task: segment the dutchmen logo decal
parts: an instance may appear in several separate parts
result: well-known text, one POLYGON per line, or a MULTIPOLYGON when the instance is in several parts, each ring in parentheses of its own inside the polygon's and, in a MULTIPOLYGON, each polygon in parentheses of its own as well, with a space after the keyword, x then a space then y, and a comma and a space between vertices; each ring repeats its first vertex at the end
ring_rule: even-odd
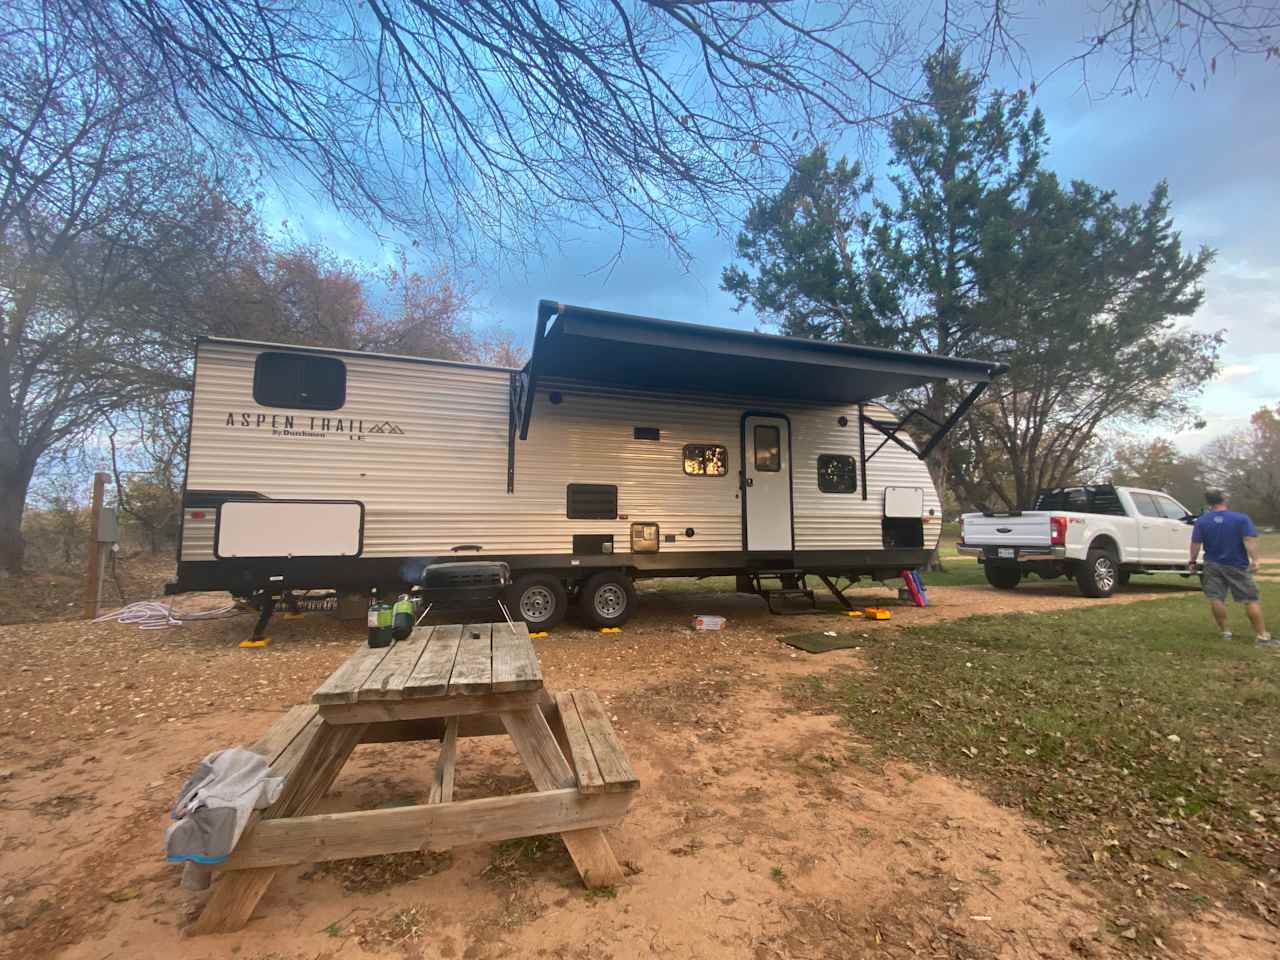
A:
POLYGON ((361 440, 370 435, 405 435, 405 431, 399 424, 389 420, 378 421, 328 416, 227 412, 224 424, 227 428, 246 429, 268 431, 272 437, 300 437, 321 438, 341 435, 353 440, 361 440))

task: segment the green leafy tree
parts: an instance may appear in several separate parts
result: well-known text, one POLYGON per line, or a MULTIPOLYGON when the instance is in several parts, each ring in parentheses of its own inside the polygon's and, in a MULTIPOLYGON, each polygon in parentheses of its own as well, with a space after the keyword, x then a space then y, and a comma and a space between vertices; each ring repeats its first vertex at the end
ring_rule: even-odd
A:
POLYGON ((1206 487, 1205 464, 1198 456, 1181 453, 1166 439, 1120 444, 1113 452, 1108 478, 1113 483, 1165 491, 1194 512, 1198 512, 1203 503, 1203 494, 1206 487))
POLYGON ((986 353, 1010 364, 1009 374, 998 380, 964 425, 952 450, 953 471, 972 502, 981 502, 987 488, 1008 508, 1027 508, 1039 490, 1072 483, 1103 426, 1128 422, 1186 424, 1194 420, 1194 401, 1216 371, 1222 335, 1197 333, 1179 323, 1196 312, 1204 297, 1200 282, 1214 255, 1207 247, 1187 254, 1173 225, 1166 183, 1158 183, 1146 204, 1120 205, 1113 194, 1077 180, 1065 188, 1052 173, 1040 171, 1012 216, 994 224, 981 305, 986 353), (967 456, 977 471, 960 470, 959 458, 967 456), (993 482, 1007 472, 1007 484, 993 482))
POLYGON ((1233 507, 1250 513, 1257 522, 1280 526, 1280 403, 1273 408, 1262 407, 1253 414, 1248 426, 1211 441, 1202 453, 1210 480, 1231 494, 1233 507))
MULTIPOLYGON (((989 344, 981 305, 993 225, 1009 218, 1017 199, 1034 178, 1045 141, 1043 117, 1021 95, 980 97, 980 80, 962 70, 957 54, 938 54, 924 63, 928 87, 924 107, 901 114, 890 127, 890 180, 897 204, 874 200, 871 180, 842 158, 832 168, 822 148, 800 162, 782 193, 753 204, 736 247, 747 268, 732 265, 723 272, 722 288, 789 335, 880 345, 947 355, 979 355, 989 344)), ((925 388, 919 400, 927 414, 940 421, 959 399, 961 386, 942 383, 925 388)), ((944 487, 948 445, 929 464, 936 481, 944 487)))
MULTIPOLYGON (((1069 482, 1090 464, 1100 426, 1115 419, 1176 420, 1189 415, 1191 402, 1215 367, 1220 338, 1187 332, 1176 325, 1202 302, 1199 281, 1213 256, 1207 248, 1187 256, 1171 220, 1167 188, 1159 183, 1146 205, 1121 206, 1112 193, 1079 181, 1064 188, 1042 165, 1048 143, 1043 116, 1020 95, 981 94, 979 83, 952 54, 938 54, 926 63, 928 90, 924 106, 906 112, 892 123, 890 182, 897 200, 869 203, 872 187, 857 168, 817 151, 797 166, 785 190, 752 206, 736 248, 741 261, 723 272, 723 287, 785 333, 1006 361, 1012 368, 972 411, 953 441, 939 447, 930 471, 964 503, 1026 507, 1039 489, 1069 482)), ((962 385, 937 384, 910 398, 937 420, 958 402, 962 385)))

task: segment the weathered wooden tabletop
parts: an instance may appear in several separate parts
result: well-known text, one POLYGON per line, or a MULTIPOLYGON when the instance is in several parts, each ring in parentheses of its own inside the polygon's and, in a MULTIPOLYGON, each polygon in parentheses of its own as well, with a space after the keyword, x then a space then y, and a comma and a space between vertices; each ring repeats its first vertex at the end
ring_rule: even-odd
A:
POLYGON ((417 627, 409 638, 386 648, 362 647, 340 666, 311 697, 325 714, 340 712, 345 705, 402 703, 406 701, 441 700, 462 697, 475 698, 542 690, 542 674, 526 624, 505 622, 417 627))

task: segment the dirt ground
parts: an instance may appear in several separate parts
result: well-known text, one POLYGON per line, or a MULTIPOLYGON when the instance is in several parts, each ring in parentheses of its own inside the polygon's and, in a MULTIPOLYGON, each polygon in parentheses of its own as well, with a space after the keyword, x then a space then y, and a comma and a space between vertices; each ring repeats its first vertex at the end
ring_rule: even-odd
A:
MULTIPOLYGON (((894 607, 889 623, 864 623, 837 614, 774 619, 756 599, 727 594, 643 591, 647 606, 620 636, 567 627, 536 643, 549 688, 591 687, 603 696, 643 785, 631 813, 609 836, 630 877, 614 896, 587 896, 559 841, 461 848, 448 855, 282 870, 244 932, 189 939, 182 932, 206 896, 181 890, 178 870, 160 857, 168 805, 198 758, 215 749, 255 739, 285 707, 301 702, 362 640, 363 624, 341 624, 323 614, 275 621, 265 650, 237 649, 253 623, 245 616, 150 632, 115 624, 44 623, 0 628, 0 956, 98 960, 157 957, 311 960, 381 956, 413 958, 843 958, 847 957, 1066 958, 1132 955, 1114 912, 1041 842, 1043 827, 988 802, 966 785, 902 765, 877 766, 861 754, 856 733, 829 716, 799 713, 784 693, 792 679, 826 670, 870 670, 857 648, 812 657, 777 642, 780 634, 825 629, 861 634, 979 612, 1029 611, 1184 594, 1184 583, 1156 584, 1103 601, 1083 600, 1066 584, 1033 584, 1007 595, 982 587, 934 587, 927 611, 899 606, 889 590, 867 589, 857 599, 894 607), (686 627, 693 613, 720 613, 730 620, 720 633, 695 633, 686 627)), ((361 746, 322 805, 328 811, 420 802, 428 790, 436 745, 361 746)), ((1195 921, 1178 921, 1164 956, 1250 959, 1280 956, 1275 931, 1208 905, 1195 921)), ((460 742, 457 798, 531 789, 508 742, 496 737, 460 742)), ((180 600, 179 609, 222 604, 222 596, 180 600)))

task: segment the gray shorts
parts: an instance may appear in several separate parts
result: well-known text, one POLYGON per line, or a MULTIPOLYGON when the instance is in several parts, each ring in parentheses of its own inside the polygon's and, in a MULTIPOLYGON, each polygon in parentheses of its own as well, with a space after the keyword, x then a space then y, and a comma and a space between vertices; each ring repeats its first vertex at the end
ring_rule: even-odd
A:
POLYGON ((1203 592, 1209 600, 1225 601, 1229 592, 1235 601, 1241 603, 1259 602, 1259 591, 1253 576, 1247 569, 1214 563, 1205 563, 1204 568, 1203 592))

